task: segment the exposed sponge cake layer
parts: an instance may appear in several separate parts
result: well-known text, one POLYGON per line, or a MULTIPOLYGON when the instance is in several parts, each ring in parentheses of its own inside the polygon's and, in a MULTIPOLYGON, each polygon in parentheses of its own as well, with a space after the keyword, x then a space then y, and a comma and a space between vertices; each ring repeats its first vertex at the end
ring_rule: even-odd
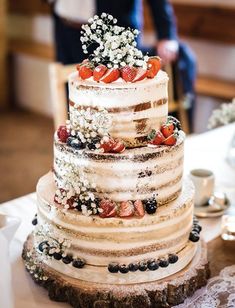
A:
MULTIPOLYGON (((154 258, 158 259, 166 256, 171 253, 178 253, 184 249, 187 245, 190 231, 192 227, 193 203, 194 190, 190 181, 186 180, 184 183, 182 192, 178 198, 172 202, 159 208, 154 215, 146 215, 142 218, 120 219, 122 218, 101 218, 98 216, 91 216, 87 217, 74 210, 65 211, 59 206, 54 203, 53 198, 55 188, 52 175, 51 173, 41 178, 37 186, 38 206, 38 219, 39 223, 43 228, 50 224, 50 235, 56 238, 61 237, 67 239, 71 244, 67 251, 77 257, 84 258, 89 265, 96 266, 107 267, 110 262, 115 262, 128 264, 132 262, 137 262, 154 258)), ((36 245, 38 244, 36 239, 36 245)))
POLYGON ((121 139, 130 147, 146 144, 146 137, 152 129, 159 129, 162 122, 166 120, 168 113, 168 99, 167 88, 168 78, 166 72, 160 71, 154 79, 146 79, 137 83, 129 83, 116 81, 110 84, 99 83, 89 80, 83 80, 79 78, 77 73, 70 74, 69 80, 70 117, 70 119, 76 120, 76 109, 87 108, 96 109, 103 108, 107 110, 112 121, 112 126, 109 132, 112 137, 121 139))
POLYGON ((182 185, 183 163, 183 153, 184 137, 180 136, 175 146, 161 146, 156 148, 142 147, 144 148, 127 149, 122 153, 117 154, 105 153, 98 153, 86 150, 76 150, 60 142, 59 142, 55 135, 54 152, 54 169, 55 179, 59 187, 63 187, 63 182, 67 179, 71 181, 71 174, 81 173, 90 183, 95 183, 94 194, 100 198, 107 198, 117 202, 142 199, 141 200, 150 198, 155 194, 157 194, 158 205, 163 204, 175 199, 179 195, 182 185))

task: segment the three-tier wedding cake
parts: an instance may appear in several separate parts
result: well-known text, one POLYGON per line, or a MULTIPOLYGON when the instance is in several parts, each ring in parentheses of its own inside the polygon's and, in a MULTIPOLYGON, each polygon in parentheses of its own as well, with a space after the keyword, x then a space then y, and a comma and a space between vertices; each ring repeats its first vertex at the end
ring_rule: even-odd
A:
POLYGON ((37 197, 38 213, 33 222, 35 229, 29 236, 24 246, 23 255, 27 269, 31 274, 35 281, 47 288, 52 299, 68 302, 75 307, 132 307, 136 308, 155 307, 169 307, 182 302, 196 290, 205 284, 209 273, 205 245, 198 239, 201 228, 193 217, 193 207, 194 189, 190 181, 183 178, 184 133, 178 120, 168 115, 167 74, 160 69, 160 58, 154 57, 150 58, 137 49, 135 39, 139 31, 117 26, 115 18, 110 15, 103 13, 101 17, 95 16, 82 29, 83 52, 89 53, 89 48, 94 48, 88 58, 76 67, 77 71, 69 75, 69 119, 66 124, 59 127, 54 138, 54 163, 53 170, 39 180, 37 187, 37 197))

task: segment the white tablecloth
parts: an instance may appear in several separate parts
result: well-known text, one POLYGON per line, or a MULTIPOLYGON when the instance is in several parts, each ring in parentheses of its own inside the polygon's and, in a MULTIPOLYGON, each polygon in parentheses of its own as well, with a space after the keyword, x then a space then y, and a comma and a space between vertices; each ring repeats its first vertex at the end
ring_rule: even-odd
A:
MULTIPOLYGON (((22 246, 27 236, 33 228, 31 222, 36 212, 36 195, 33 193, 26 196, 4 203, 0 207, 0 211, 7 214, 20 217, 22 222, 14 238, 10 247, 10 254, 12 267, 14 299, 16 308, 38 308, 43 306, 48 308, 63 307, 71 307, 66 304, 50 301, 45 290, 34 284, 29 275, 25 270, 21 257, 22 246)), ((232 169, 225 161, 226 152, 230 141, 235 130, 235 125, 231 125, 200 135, 186 138, 185 146, 185 174, 187 175, 192 168, 205 168, 210 169, 215 173, 216 179, 216 186, 227 192, 232 202, 235 202, 235 169, 232 169)), ((220 234, 220 218, 208 219, 201 220, 203 227, 203 235, 207 242, 220 234)), ((1 308, 8 308, 6 307, 0 307, 1 308)))

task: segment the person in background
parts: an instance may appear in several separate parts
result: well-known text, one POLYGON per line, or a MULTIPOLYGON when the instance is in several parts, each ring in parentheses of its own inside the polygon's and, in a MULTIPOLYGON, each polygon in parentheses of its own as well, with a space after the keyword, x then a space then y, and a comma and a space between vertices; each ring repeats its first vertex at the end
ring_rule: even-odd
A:
MULTIPOLYGON (((80 41, 80 32, 82 24, 87 22, 87 20, 95 14, 100 15, 104 12, 112 15, 118 20, 118 24, 125 27, 135 28, 141 31, 143 26, 143 11, 142 6, 143 4, 141 0, 72 0, 47 0, 52 4, 53 10, 54 28, 54 32, 56 52, 56 60, 64 64, 80 63, 86 56, 82 51, 82 45, 80 41)), ((138 43, 139 47, 143 52, 148 52, 149 56, 158 55, 161 57, 164 64, 172 63, 176 63, 185 97, 187 97, 189 112, 190 123, 192 123, 194 99, 194 86, 196 75, 196 62, 194 54, 188 46, 179 40, 177 33, 177 28, 172 5, 166 0, 147 0, 152 16, 156 37, 155 45, 150 48, 142 47, 139 39, 138 43)))

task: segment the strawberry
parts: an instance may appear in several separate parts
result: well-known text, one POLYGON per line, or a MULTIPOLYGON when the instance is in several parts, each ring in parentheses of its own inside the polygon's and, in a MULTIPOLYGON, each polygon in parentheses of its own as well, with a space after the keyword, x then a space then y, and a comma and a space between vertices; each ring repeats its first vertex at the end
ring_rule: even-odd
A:
POLYGON ((134 212, 134 207, 132 202, 130 201, 125 201, 121 202, 119 209, 119 217, 129 217, 133 216, 134 212))
POLYGON ((85 65, 81 65, 79 71, 79 75, 81 78, 82 79, 86 79, 90 78, 93 74, 93 72, 91 68, 89 67, 91 66, 85 65))
POLYGON ((149 58, 147 65, 148 65, 147 73, 147 77, 150 78, 154 78, 157 74, 161 67, 161 59, 158 57, 153 57, 149 58))
POLYGON ((57 135, 60 141, 66 143, 67 140, 70 135, 70 133, 67 129, 66 126, 62 125, 60 126, 59 127, 57 131, 57 135))
POLYGON ((175 144, 177 140, 176 137, 176 136, 177 135, 173 134, 171 135, 164 140, 163 144, 166 145, 171 146, 175 144))
POLYGON ((132 82, 135 77, 136 77, 137 73, 137 69, 134 67, 126 65, 127 66, 124 66, 121 70, 121 77, 127 82, 132 82))
POLYGON ((93 77, 95 81, 99 81, 103 76, 107 70, 107 67, 106 66, 101 64, 102 65, 97 65, 99 66, 95 67, 93 74, 93 77))
POLYGON ((147 71, 144 69, 139 67, 138 69, 137 67, 137 73, 134 79, 133 78, 133 82, 134 82, 140 81, 147 77, 147 71))
POLYGON ((120 77, 120 73, 119 69, 111 68, 112 69, 108 69, 101 79, 99 80, 105 83, 110 83, 115 81, 120 77))
POLYGON ((141 200, 136 200, 134 203, 135 215, 139 217, 143 217, 145 214, 145 212, 143 204, 141 200))
POLYGON ((161 132, 162 131, 157 131, 157 132, 153 140, 150 141, 150 144, 156 145, 160 145, 164 143, 162 142, 166 139, 165 138, 161 132))
POLYGON ((82 62, 82 63, 77 64, 76 67, 77 71, 79 72, 81 66, 85 64, 88 64, 89 60, 88 59, 84 59, 82 62))
POLYGON ((116 140, 116 142, 114 146, 111 150, 112 152, 117 153, 121 153, 125 150, 125 146, 122 141, 120 141, 116 140))
POLYGON ((161 131, 164 137, 166 138, 173 134, 174 132, 175 127, 173 122, 169 121, 171 122, 168 122, 162 125, 161 127, 161 131))
POLYGON ((105 137, 101 140, 100 146, 101 150, 102 148, 104 152, 107 153, 111 151, 114 147, 116 144, 115 140, 113 138, 105 137))
POLYGON ((102 199, 104 200, 101 200, 99 204, 99 209, 100 207, 103 211, 99 213, 99 215, 101 218, 105 218, 114 217, 116 216, 116 204, 110 200, 106 199, 102 199))

